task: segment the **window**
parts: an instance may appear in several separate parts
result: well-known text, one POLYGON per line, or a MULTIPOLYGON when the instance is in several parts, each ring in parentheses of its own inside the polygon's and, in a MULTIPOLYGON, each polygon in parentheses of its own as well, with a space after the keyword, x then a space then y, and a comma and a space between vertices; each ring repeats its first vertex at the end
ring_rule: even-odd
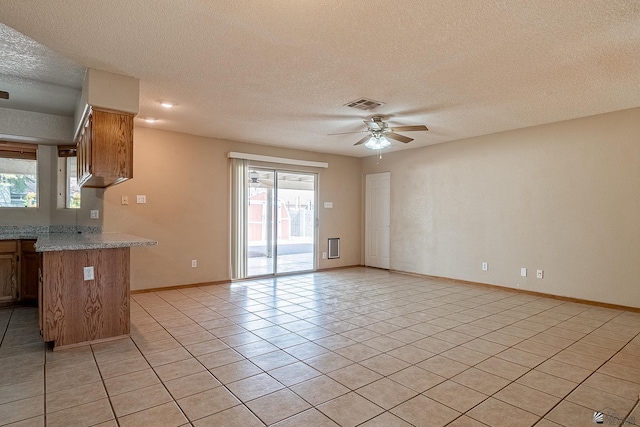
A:
POLYGON ((64 202, 64 207, 70 209, 79 209, 81 206, 81 190, 78 184, 77 173, 77 167, 76 146, 58 146, 58 153, 59 179, 58 183, 59 193, 58 206, 61 208, 64 202), (64 200, 61 199, 64 193, 64 200), (64 179, 64 183, 60 180, 64 179))
POLYGON ((77 157, 66 157, 66 208, 78 209, 82 206, 80 205, 81 191, 78 183, 77 174, 77 157))
POLYGON ((38 206, 37 161, 36 157, 37 149, 37 145, 13 143, 0 143, 0 207, 25 207, 29 208, 38 206))

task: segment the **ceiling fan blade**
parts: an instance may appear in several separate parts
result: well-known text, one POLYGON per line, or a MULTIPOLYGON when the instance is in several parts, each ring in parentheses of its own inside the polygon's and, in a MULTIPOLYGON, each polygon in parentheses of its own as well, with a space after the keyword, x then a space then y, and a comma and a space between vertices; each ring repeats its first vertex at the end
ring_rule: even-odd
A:
POLYGON ((0 91, 0 99, 9 99, 9 93, 5 91, 0 91))
POLYGON ((405 132, 408 131, 428 131, 428 130, 427 126, 423 125, 416 125, 412 126, 404 126, 392 127, 393 131, 405 132))
POLYGON ((384 135, 385 137, 393 139, 404 143, 408 143, 414 140, 411 138, 401 135, 397 134, 393 132, 389 132, 384 135))
POLYGON ((365 130, 361 130, 363 131, 350 132, 336 133, 327 134, 330 136, 337 135, 354 134, 362 133, 366 133, 369 131, 365 130))
POLYGON ((368 135, 367 135, 353 145, 355 146, 360 145, 364 143, 372 137, 368 135))

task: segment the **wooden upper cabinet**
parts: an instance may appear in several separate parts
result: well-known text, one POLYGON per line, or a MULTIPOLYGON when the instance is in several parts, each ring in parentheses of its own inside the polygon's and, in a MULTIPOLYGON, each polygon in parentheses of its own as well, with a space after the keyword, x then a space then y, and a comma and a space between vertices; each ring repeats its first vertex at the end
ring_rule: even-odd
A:
POLYGON ((87 117, 82 131, 77 141, 78 177, 80 186, 92 188, 103 188, 117 184, 133 177, 133 114, 121 112, 92 108, 90 113, 87 117))

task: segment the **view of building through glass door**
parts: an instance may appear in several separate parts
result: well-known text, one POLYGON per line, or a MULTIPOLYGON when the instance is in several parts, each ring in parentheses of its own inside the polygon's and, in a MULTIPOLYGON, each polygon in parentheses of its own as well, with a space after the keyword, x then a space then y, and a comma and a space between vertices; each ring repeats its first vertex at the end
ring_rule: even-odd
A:
POLYGON ((250 167, 249 174, 247 225, 247 276, 254 276, 303 271, 315 270, 315 237, 316 233, 315 222, 316 174, 272 170, 250 167))

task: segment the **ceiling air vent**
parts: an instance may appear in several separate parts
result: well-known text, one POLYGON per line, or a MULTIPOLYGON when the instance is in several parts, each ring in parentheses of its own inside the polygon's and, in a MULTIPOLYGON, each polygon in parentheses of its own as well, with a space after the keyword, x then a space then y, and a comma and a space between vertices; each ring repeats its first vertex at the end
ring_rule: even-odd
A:
POLYGON ((380 102, 364 98, 359 99, 345 104, 345 106, 355 108, 366 111, 372 110, 384 104, 380 102))

